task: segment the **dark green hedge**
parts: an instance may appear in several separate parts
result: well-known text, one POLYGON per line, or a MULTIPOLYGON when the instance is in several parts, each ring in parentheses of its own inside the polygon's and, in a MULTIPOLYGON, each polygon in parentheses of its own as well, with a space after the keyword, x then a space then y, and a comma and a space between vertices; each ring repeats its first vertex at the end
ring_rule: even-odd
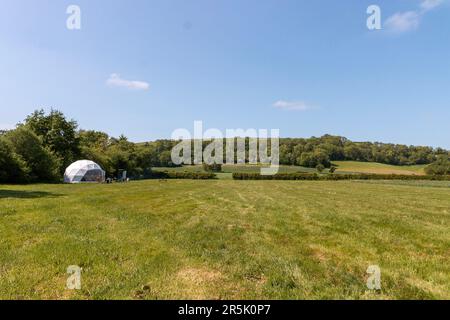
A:
POLYGON ((215 179, 216 175, 213 173, 190 172, 168 172, 170 171, 156 172, 155 171, 151 173, 151 178, 154 179, 196 179, 200 180, 215 179))
POLYGON ((257 173, 233 173, 233 179, 238 180, 431 180, 450 181, 450 176, 441 176, 419 175, 407 175, 385 174, 334 174, 322 175, 306 173, 289 173, 264 176, 257 173))
POLYGON ((258 173, 233 173, 233 179, 238 180, 320 180, 319 175, 306 173, 305 174, 301 173, 291 173, 271 175, 261 175, 258 173))

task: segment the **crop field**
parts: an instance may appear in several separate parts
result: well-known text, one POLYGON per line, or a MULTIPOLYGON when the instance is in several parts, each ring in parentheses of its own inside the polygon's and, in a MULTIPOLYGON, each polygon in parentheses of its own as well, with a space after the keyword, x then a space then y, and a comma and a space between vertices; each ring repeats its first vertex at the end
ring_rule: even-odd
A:
POLYGON ((151 180, 124 184, 84 185, 58 185, 0 186, 0 298, 29 299, 39 298, 48 299, 259 299, 427 299, 450 298, 450 186, 448 182, 375 182, 341 181, 337 182, 291 181, 174 180, 164 181, 151 180), (66 290, 67 268, 71 264, 82 268, 82 290, 66 290), (382 290, 368 291, 366 269, 371 265, 378 265, 381 270, 382 290))

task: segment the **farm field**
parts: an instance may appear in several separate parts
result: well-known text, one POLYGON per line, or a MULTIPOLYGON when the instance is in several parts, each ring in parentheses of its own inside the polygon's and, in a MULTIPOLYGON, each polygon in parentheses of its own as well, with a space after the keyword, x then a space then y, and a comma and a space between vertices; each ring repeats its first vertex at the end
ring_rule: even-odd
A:
POLYGON ((0 185, 0 299, 294 299, 450 299, 450 186, 448 182, 428 182, 290 181, 174 180, 164 181, 150 180, 124 184, 82 185, 0 185), (381 267, 382 290, 377 293, 366 289, 367 269, 371 264, 381 267), (82 290, 65 290, 67 276, 66 271, 71 264, 82 267, 82 290))
POLYGON ((396 174, 419 175, 423 175, 425 174, 424 170, 427 165, 421 165, 399 166, 370 162, 346 161, 333 161, 333 164, 337 166, 337 173, 341 172, 344 173, 354 172, 355 173, 362 173, 385 174, 396 174))
MULTIPOLYGON (((251 165, 247 164, 243 165, 226 165, 226 164, 222 166, 222 172, 217 172, 215 173, 218 179, 224 180, 231 180, 233 173, 237 172, 242 173, 260 173, 262 166, 260 165, 251 165)), ((192 166, 172 167, 156 167, 152 169, 155 171, 181 172, 205 172, 202 165, 190 165, 192 166)), ((317 172, 316 169, 302 167, 296 166, 289 166, 281 165, 279 169, 279 173, 312 173, 317 172)))

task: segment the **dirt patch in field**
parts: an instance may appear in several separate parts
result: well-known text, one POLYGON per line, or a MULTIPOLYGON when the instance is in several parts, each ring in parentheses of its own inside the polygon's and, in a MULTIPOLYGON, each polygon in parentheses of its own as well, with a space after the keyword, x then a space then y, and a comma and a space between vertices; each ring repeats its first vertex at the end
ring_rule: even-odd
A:
POLYGON ((222 276, 220 272, 216 271, 209 270, 205 268, 187 268, 179 271, 177 275, 181 280, 186 281, 193 283, 200 284, 207 282, 214 281, 220 279, 222 276))
POLYGON ((216 295, 218 293, 213 293, 215 287, 219 286, 223 279, 221 272, 203 267, 197 268, 190 267, 180 270, 177 274, 177 280, 181 285, 180 290, 187 298, 196 300, 207 299, 219 299, 220 297, 216 295))

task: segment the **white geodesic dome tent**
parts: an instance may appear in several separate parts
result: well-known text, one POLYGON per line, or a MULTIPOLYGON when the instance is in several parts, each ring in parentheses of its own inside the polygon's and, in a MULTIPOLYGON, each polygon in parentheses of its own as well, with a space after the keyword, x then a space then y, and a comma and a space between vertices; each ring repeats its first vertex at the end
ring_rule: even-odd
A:
POLYGON ((86 160, 82 160, 72 163, 66 170, 64 176, 64 183, 72 183, 95 182, 104 182, 105 178, 105 171, 96 163, 92 161, 86 160))

